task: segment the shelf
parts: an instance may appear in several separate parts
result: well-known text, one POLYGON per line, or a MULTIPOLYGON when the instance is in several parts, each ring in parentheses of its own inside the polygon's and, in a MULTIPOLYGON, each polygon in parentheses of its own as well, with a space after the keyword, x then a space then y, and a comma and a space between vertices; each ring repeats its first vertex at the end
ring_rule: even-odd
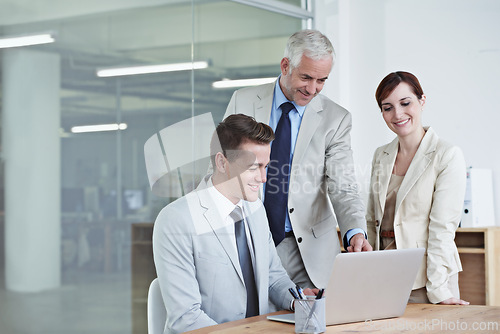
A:
POLYGON ((133 240, 132 245, 152 245, 152 241, 134 241, 133 240))
POLYGON ((152 246, 153 223, 132 223, 131 239, 132 251, 131 257, 132 265, 132 334, 139 334, 147 333, 147 299, 149 286, 152 280, 157 276, 154 264, 152 246))
POLYGON ((458 250, 459 253, 463 253, 478 254, 485 254, 485 249, 483 248, 475 248, 463 247, 459 247, 458 250))
POLYGON ((490 227, 470 227, 466 228, 460 227, 457 230, 457 232, 474 232, 479 233, 487 231, 490 227))
POLYGON ((500 227, 483 227, 481 228, 461 228, 457 229, 455 240, 458 250, 463 269, 459 274, 459 283, 461 298, 468 301, 472 304, 494 306, 500 306, 500 257, 498 256, 500 249, 500 227))
POLYGON ((132 302, 134 303, 138 303, 147 304, 147 298, 135 298, 137 299, 133 299, 132 302))

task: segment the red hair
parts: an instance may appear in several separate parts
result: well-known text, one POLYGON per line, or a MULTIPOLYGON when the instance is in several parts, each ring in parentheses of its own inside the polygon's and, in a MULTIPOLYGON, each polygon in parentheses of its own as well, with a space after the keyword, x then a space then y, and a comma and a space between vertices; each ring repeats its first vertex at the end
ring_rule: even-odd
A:
POLYGON ((401 82, 408 84, 412 89, 413 93, 414 93, 420 101, 424 93, 418 79, 411 73, 402 71, 397 72, 393 72, 389 74, 381 81, 376 90, 375 97, 379 107, 381 108, 382 101, 388 97, 401 82))

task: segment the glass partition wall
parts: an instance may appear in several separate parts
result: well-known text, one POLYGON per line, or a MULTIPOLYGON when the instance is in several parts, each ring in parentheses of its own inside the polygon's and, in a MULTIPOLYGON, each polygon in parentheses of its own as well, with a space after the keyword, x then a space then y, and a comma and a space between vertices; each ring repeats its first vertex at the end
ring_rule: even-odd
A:
POLYGON ((202 130, 196 120, 209 116, 212 126, 221 121, 227 104, 235 88, 214 88, 214 82, 242 79, 277 77, 285 43, 290 34, 312 23, 305 1, 256 1, 257 7, 249 5, 252 1, 165 0, 88 2, 0 0, 0 38, 38 33, 50 33, 55 39, 54 43, 0 49, 1 66, 2 136, 0 254, 0 333, 146 333, 146 301, 148 285, 154 273, 151 249, 151 226, 161 208, 176 198, 193 189, 208 168, 208 156, 198 154, 202 130), (169 173, 161 184, 161 197, 152 193, 146 169, 144 149, 149 138, 160 145, 162 155, 183 153, 167 162, 169 173), (99 70, 188 62, 188 70, 130 75, 105 76, 99 70), (163 136, 163 129, 173 129, 180 124, 185 124, 177 136, 163 136), (106 132, 97 126, 110 125, 106 132), (199 61, 201 69, 193 69, 199 61))

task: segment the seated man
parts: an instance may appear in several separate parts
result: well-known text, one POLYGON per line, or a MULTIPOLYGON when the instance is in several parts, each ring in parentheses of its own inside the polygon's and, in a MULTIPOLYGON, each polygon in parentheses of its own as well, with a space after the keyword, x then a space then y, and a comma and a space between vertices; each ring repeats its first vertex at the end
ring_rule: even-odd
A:
POLYGON ((154 225, 153 242, 154 259, 160 286, 167 312, 166 333, 177 333, 269 312, 269 300, 280 309, 291 309, 293 299, 288 290, 296 285, 288 277, 277 255, 262 202, 258 198, 260 186, 266 179, 266 168, 270 158, 270 143, 274 137, 272 129, 248 116, 238 114, 230 116, 217 126, 211 145, 212 164, 214 168, 213 175, 206 175, 196 190, 168 205, 159 214, 154 225))

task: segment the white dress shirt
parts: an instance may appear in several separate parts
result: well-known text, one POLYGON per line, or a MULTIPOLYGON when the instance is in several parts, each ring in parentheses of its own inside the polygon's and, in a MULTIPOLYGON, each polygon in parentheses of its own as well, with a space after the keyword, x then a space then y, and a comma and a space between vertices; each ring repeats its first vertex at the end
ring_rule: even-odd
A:
POLYGON ((212 199, 219 213, 220 217, 224 218, 223 224, 223 228, 225 228, 232 241, 235 250, 237 253, 237 250, 234 224, 236 223, 230 215, 236 206, 240 207, 243 217, 248 246, 250 251, 252 262, 253 269, 255 266, 255 258, 251 234, 250 233, 246 216, 243 206, 243 201, 242 199, 235 205, 226 197, 214 186, 212 182, 211 176, 207 183, 208 187, 208 192, 212 199))

